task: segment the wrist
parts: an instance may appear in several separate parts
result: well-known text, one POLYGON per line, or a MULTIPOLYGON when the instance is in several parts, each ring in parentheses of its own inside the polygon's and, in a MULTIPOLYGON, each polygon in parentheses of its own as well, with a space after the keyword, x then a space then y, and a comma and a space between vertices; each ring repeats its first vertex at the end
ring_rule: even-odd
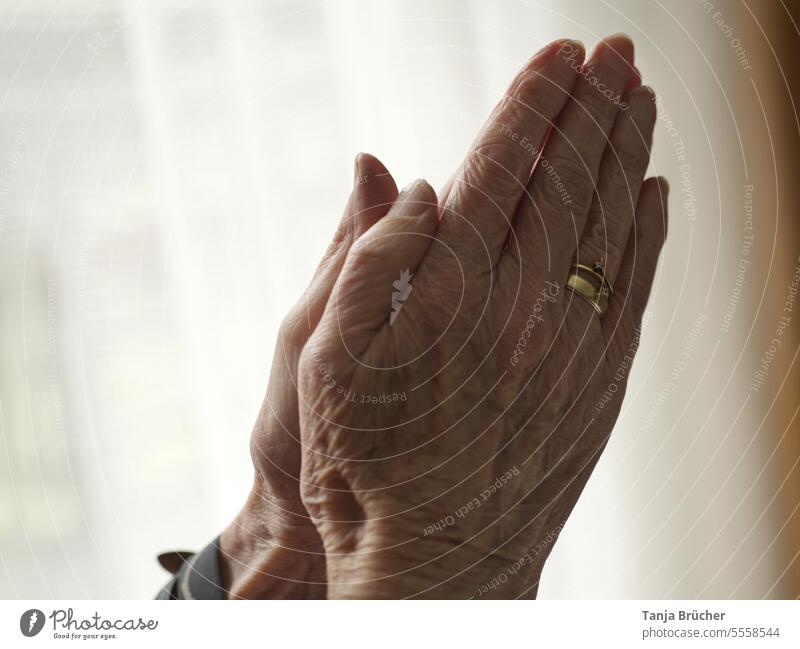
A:
POLYGON ((219 537, 219 556, 221 581, 229 599, 316 599, 326 597, 325 556, 319 536, 299 503, 286 503, 270 498, 258 477, 244 507, 219 537))
POLYGON ((342 552, 339 544, 324 536, 327 559, 328 599, 392 599, 415 598, 442 599, 535 599, 544 559, 530 552, 505 549, 499 552, 474 539, 468 541, 451 538, 414 537, 393 531, 374 529, 364 528, 357 547, 348 552, 342 552))

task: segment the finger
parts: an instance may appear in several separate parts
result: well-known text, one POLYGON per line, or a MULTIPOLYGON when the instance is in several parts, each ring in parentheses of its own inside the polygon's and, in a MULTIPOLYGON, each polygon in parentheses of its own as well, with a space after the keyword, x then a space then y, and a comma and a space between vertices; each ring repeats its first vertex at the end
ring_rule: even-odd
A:
POLYGON ((356 156, 354 186, 333 240, 323 257, 307 290, 285 318, 280 330, 274 356, 270 382, 257 425, 263 427, 262 431, 256 430, 255 435, 279 431, 280 439, 273 439, 270 444, 271 456, 259 456, 260 461, 269 462, 276 470, 268 475, 272 482, 272 491, 277 495, 283 495, 288 503, 296 493, 300 466, 298 410, 296 376, 298 361, 303 348, 318 323, 353 242, 384 216, 398 195, 395 181, 384 165, 376 157, 362 153, 356 156))
POLYGON ((577 72, 583 60, 584 50, 580 43, 565 40, 552 43, 539 52, 518 74, 482 129, 454 178, 446 196, 439 235, 440 239, 460 257, 464 254, 473 259, 478 255, 482 266, 487 265, 484 248, 488 251, 488 264, 494 265, 509 231, 511 218, 527 184, 535 160, 553 120, 563 107, 575 82, 577 72))
POLYGON ((625 91, 627 93, 636 88, 640 86, 642 82, 641 74, 638 68, 634 65, 631 71, 631 75, 626 86, 625 91))
POLYGON ((510 263, 521 264, 526 282, 534 281, 544 273, 560 277, 565 276, 572 261, 594 193, 602 156, 613 124, 622 104, 622 94, 631 74, 633 62, 633 44, 627 36, 620 35, 607 38, 599 44, 576 83, 574 94, 557 118, 554 127, 528 186, 528 195, 523 201, 515 220, 515 238, 508 247, 510 263))
POLYGON ((354 186, 343 218, 340 224, 339 232, 344 231, 345 237, 350 233, 350 243, 367 231, 382 217, 386 214, 398 195, 398 189, 392 176, 383 164, 375 157, 367 153, 358 153, 355 160, 354 186))
POLYGON ((354 242, 388 212, 398 195, 398 190, 392 175, 376 157, 366 153, 359 153, 355 158, 354 184, 350 197, 333 239, 321 261, 308 288, 287 317, 282 332, 295 347, 302 347, 317 325, 347 256, 348 251, 354 242))
POLYGON ((669 188, 666 178, 659 177, 646 180, 641 189, 633 226, 629 235, 628 243, 608 310, 603 320, 605 326, 615 329, 619 326, 625 327, 625 320, 638 328, 647 304, 654 279, 658 261, 667 233, 667 203, 669 188))
POLYGON ((606 278, 613 287, 621 263, 633 221, 640 188, 648 165, 655 117, 654 94, 650 88, 643 86, 632 91, 626 98, 627 109, 619 114, 611 134, 610 143, 605 152, 599 174, 598 185, 576 255, 577 262, 591 267, 595 262, 602 261, 606 278))
POLYGON ((325 354, 325 362, 334 362, 339 359, 357 358, 366 350, 375 334, 392 320, 393 306, 407 297, 412 288, 411 280, 435 236, 438 223, 438 204, 435 192, 425 180, 417 180, 404 189, 387 214, 379 221, 352 246, 314 337, 320 349, 314 350, 325 354), (393 295, 398 292, 402 293, 400 297, 393 295))

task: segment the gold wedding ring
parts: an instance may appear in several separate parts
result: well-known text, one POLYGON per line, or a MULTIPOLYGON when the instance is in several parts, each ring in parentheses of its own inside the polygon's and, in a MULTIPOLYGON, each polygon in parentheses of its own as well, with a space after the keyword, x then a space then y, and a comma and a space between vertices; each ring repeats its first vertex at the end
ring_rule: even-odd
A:
POLYGON ((605 277, 602 259, 591 267, 581 264, 574 264, 565 286, 590 303, 601 318, 607 309, 610 296, 613 290, 605 277))

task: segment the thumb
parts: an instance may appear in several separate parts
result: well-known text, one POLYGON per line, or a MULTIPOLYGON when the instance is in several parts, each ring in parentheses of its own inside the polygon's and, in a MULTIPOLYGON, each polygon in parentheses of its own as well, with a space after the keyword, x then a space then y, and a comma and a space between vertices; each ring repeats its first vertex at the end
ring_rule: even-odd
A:
POLYGON ((376 157, 366 153, 359 153, 355 159, 354 182, 352 191, 331 243, 322 258, 307 289, 285 319, 281 334, 286 343, 294 346, 298 354, 318 323, 353 243, 385 215, 398 197, 398 190, 392 175, 376 157))
POLYGON ((361 236, 351 248, 315 335, 315 342, 328 361, 357 359, 367 348, 377 332, 387 325, 393 324, 402 303, 408 296, 413 286, 413 275, 426 253, 435 235, 438 223, 438 206, 436 193, 425 180, 416 180, 404 189, 386 215, 361 236))
POLYGON ((333 241, 333 245, 347 239, 347 248, 356 239, 385 215, 398 196, 398 189, 390 172, 377 158, 367 153, 360 153, 355 157, 353 190, 333 241))
POLYGON ((297 493, 297 478, 300 472, 299 431, 296 372, 301 352, 320 319, 344 264, 351 244, 385 215, 398 196, 398 191, 392 176, 378 159, 362 152, 356 157, 353 189, 333 239, 322 259, 307 289, 285 318, 281 326, 275 350, 268 388, 256 426, 255 435, 269 436, 269 457, 256 447, 256 460, 260 465, 273 468, 266 477, 273 479, 272 490, 275 495, 287 494, 287 501, 297 493))

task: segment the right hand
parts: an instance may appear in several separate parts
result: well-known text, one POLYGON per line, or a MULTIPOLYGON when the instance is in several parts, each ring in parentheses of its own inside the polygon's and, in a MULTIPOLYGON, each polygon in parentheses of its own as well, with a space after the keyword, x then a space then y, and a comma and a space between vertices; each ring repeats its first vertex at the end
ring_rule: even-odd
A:
POLYGON ((319 528, 326 551, 330 597, 481 597, 481 587, 497 578, 504 587, 491 596, 534 596, 543 564, 590 474, 616 421, 638 335, 664 236, 666 186, 653 178, 643 183, 655 119, 654 93, 634 82, 633 45, 626 36, 614 36, 600 43, 584 67, 580 45, 556 42, 544 50, 523 69, 479 135, 441 204, 424 180, 404 190, 387 215, 353 246, 320 322, 304 350, 300 364, 301 427, 303 438, 303 500, 319 528), (599 316, 588 302, 564 288, 574 263, 591 264, 602 259, 606 277, 615 289, 606 313, 599 316))

